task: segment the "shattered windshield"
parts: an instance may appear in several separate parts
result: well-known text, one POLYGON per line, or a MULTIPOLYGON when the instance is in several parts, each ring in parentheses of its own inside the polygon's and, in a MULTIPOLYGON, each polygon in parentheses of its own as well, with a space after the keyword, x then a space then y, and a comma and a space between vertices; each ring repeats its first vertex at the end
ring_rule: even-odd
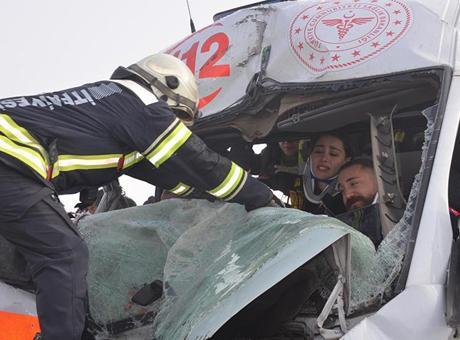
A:
POLYGON ((275 264, 270 276, 258 280, 253 289, 255 295, 246 295, 247 301, 240 301, 242 308, 259 294, 281 279, 280 272, 285 275, 345 235, 351 234, 358 256, 372 256, 374 249, 372 242, 363 235, 337 220, 324 216, 316 216, 294 209, 264 208, 248 213, 238 204, 211 203, 201 200, 168 200, 157 204, 95 215, 84 220, 80 226, 81 231, 89 246, 91 257, 88 279, 91 315, 98 324, 105 325, 107 333, 114 328, 114 322, 150 312, 155 313, 154 332, 159 339, 186 338, 194 328, 212 315, 215 308, 226 301, 231 301, 232 297, 262 268, 292 247, 287 256, 293 267, 284 266, 280 269, 275 264), (129 299, 144 284, 157 280, 163 280, 165 289, 163 299, 145 308, 133 304, 129 299), (302 253, 304 258, 294 259, 302 253))

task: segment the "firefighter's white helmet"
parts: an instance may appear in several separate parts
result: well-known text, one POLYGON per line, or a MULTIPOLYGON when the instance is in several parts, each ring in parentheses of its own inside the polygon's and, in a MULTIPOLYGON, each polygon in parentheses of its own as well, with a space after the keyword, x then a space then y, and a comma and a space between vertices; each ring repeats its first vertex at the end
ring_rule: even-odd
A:
POLYGON ((197 111, 199 98, 198 93, 198 89, 194 75, 184 62, 174 56, 162 53, 158 53, 147 57, 128 68, 135 72, 147 81, 150 85, 153 92, 159 99, 164 100, 173 111, 182 121, 188 125, 193 124, 194 118, 197 111))

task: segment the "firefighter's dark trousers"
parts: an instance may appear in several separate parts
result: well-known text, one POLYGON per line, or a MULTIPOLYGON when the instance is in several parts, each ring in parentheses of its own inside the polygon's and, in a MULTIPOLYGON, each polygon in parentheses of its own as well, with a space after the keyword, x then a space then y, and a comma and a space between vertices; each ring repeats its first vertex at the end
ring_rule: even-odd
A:
POLYGON ((62 205, 58 202, 52 191, 43 184, 16 171, 0 163, 0 234, 14 244, 26 259, 31 275, 36 287, 36 300, 38 316, 43 340, 80 340, 85 321, 87 288, 86 283, 88 252, 86 245, 72 225, 62 205))

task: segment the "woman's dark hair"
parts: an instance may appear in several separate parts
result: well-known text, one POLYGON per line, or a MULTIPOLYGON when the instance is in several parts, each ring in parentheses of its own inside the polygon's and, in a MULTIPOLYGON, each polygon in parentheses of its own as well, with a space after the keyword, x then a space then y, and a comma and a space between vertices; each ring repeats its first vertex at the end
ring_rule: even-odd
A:
POLYGON ((320 138, 326 136, 330 136, 334 137, 338 139, 342 142, 344 149, 346 158, 353 158, 353 151, 350 140, 349 139, 346 135, 340 132, 336 131, 329 131, 331 132, 326 132, 319 134, 315 137, 312 140, 310 145, 309 152, 310 154, 312 152, 314 147, 320 138))

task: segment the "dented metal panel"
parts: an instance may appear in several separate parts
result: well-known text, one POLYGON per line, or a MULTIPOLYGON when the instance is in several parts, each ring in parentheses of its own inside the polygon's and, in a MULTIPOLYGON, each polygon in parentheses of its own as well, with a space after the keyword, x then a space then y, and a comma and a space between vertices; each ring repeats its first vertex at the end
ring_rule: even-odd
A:
POLYGON ((261 71, 261 50, 270 47, 269 59, 262 77, 282 83, 309 83, 360 78, 441 65, 455 66, 456 34, 455 26, 458 15, 458 1, 358 0, 344 0, 308 1, 290 1, 258 6, 239 10, 186 38, 165 51, 182 58, 197 76, 201 98, 199 107, 204 118, 239 104, 247 95, 247 88, 257 73, 261 71))
POLYGON ((446 325, 444 317, 444 287, 441 285, 429 285, 423 286, 410 287, 384 306, 375 314, 363 320, 340 339, 345 340, 365 340, 369 339, 378 340, 394 340, 398 339, 411 340, 419 340, 448 339, 453 330, 446 325))
POLYGON ((199 108, 204 116, 230 106, 237 102, 245 93, 246 88, 252 77, 258 70, 263 39, 266 28, 266 19, 268 15, 266 11, 249 10, 249 12, 233 15, 202 29, 166 50, 166 52, 181 58, 195 74, 199 85, 200 99, 199 108))

